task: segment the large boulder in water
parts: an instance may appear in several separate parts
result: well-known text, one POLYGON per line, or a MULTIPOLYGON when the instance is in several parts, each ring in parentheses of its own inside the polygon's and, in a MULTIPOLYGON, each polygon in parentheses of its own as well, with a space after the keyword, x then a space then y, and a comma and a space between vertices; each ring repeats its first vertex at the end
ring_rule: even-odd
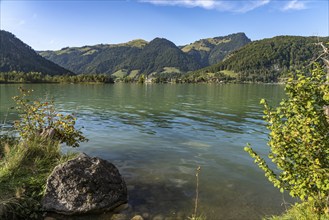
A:
POLYGON ((43 210, 69 215, 81 214, 88 213, 98 213, 110 211, 127 202, 127 190, 126 185, 117 168, 111 163, 105 160, 95 157, 90 157, 82 152, 74 159, 68 161, 55 167, 52 173, 48 178, 47 182, 45 195, 42 201, 43 210))

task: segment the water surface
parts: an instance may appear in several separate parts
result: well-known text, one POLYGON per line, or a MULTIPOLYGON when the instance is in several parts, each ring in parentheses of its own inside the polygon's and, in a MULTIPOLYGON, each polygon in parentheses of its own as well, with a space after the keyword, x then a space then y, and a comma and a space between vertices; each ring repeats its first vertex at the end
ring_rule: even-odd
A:
MULTIPOLYGON (((209 219, 259 219, 266 215, 278 214, 284 210, 282 194, 266 180, 263 173, 253 164, 253 160, 242 150, 247 143, 251 143, 254 149, 264 155, 269 151, 266 145, 268 132, 262 119, 262 107, 259 103, 261 98, 266 98, 272 104, 276 106, 283 96, 283 87, 279 85, 238 85, 234 84, 222 85, 191 84, 185 85, 147 85, 125 84, 103 85, 53 85, 37 84, 23 86, 35 89, 35 95, 39 97, 47 95, 55 98, 57 107, 60 111, 77 114, 78 125, 90 140, 76 150, 111 161, 118 167, 128 186, 130 208, 124 212, 129 216, 136 214, 144 215, 149 219, 159 216, 175 219, 185 219, 192 214, 194 208, 195 188, 195 169, 201 166, 199 177, 199 211, 209 219)), ((1 99, 0 115, 2 121, 10 122, 17 117, 16 112, 7 109, 14 104, 9 97, 17 94, 19 85, 0 85, 1 99)))

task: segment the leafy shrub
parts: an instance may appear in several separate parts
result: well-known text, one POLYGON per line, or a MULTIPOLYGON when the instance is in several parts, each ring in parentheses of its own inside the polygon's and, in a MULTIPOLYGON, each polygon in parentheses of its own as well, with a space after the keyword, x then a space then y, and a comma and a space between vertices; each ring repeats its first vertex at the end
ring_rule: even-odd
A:
POLYGON ((28 98, 33 90, 27 90, 20 88, 21 95, 13 97, 17 105, 16 109, 20 112, 20 120, 16 120, 14 125, 16 129, 19 133, 20 137, 24 140, 32 139, 36 137, 42 137, 46 139, 50 139, 55 141, 59 141, 68 145, 74 147, 78 147, 80 142, 88 141, 83 135, 81 131, 75 129, 76 118, 69 114, 65 115, 58 113, 55 109, 53 100, 45 101, 40 101, 38 100, 32 101, 28 98))
POLYGON ((268 124, 267 126, 270 132, 268 144, 270 148, 270 152, 268 156, 277 167, 279 171, 275 171, 269 168, 264 159, 259 156, 249 145, 244 149, 255 159, 255 163, 265 172, 265 176, 281 191, 288 190, 293 197, 298 197, 303 201, 314 202, 314 209, 318 212, 328 212, 329 184, 329 126, 328 117, 324 111, 324 106, 329 106, 329 84, 327 83, 326 74, 319 65, 315 65, 310 76, 298 75, 296 81, 290 79, 285 89, 287 98, 280 103, 280 106, 275 109, 271 108, 264 99, 260 102, 265 106, 264 117, 268 124))

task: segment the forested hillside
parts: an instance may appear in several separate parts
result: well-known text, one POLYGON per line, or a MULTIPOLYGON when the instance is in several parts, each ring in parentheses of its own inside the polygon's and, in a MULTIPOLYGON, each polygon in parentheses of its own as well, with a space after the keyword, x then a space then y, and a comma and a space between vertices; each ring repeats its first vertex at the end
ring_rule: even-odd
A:
POLYGON ((202 39, 190 44, 181 47, 183 51, 194 57, 198 60, 201 66, 204 67, 215 64, 223 60, 225 57, 227 55, 233 51, 238 49, 252 41, 243 33, 237 33, 226 36, 212 38, 202 39))
POLYGON ((130 58, 136 56, 147 43, 146 41, 142 40, 136 40, 123 44, 111 45, 101 44, 93 46, 75 47, 69 47, 63 48, 58 51, 44 51, 40 52, 40 55, 62 66, 67 68, 76 73, 112 73, 124 67, 122 61, 130 58))
POLYGON ((280 77, 284 77, 293 70, 301 70, 306 67, 310 62, 318 57, 322 50, 322 48, 317 45, 317 42, 329 42, 329 37, 311 37, 289 36, 279 36, 273 38, 256 41, 250 43, 229 55, 227 58, 217 64, 199 70, 191 73, 195 75, 202 75, 212 73, 222 73, 235 78, 241 81, 251 81, 276 82, 280 77))
POLYGON ((137 57, 132 57, 132 59, 124 62, 126 67, 130 67, 132 69, 139 69, 143 73, 148 74, 154 72, 162 72, 164 67, 174 67, 184 72, 191 70, 195 70, 201 68, 197 60, 182 51, 173 43, 166 39, 162 38, 156 38, 143 48, 143 49, 138 55, 137 57))
POLYGON ((72 74, 72 72, 44 58, 34 51, 31 47, 24 43, 9 32, 0 29, 0 72, 20 71, 25 73, 30 72, 40 72, 45 74, 54 75, 72 74))

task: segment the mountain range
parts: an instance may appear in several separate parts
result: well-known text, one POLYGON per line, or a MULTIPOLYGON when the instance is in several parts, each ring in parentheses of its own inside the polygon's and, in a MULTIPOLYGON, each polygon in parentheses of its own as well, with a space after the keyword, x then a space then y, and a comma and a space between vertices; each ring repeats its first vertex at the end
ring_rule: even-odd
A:
POLYGON ((55 51, 35 51, 12 34, 1 29, 0 34, 0 62, 0 72, 20 71, 25 72, 39 72, 50 75, 71 74, 108 74, 118 78, 128 77, 133 79, 142 75, 146 75, 170 77, 177 74, 188 78, 198 78, 206 80, 216 75, 221 78, 234 79, 241 81, 276 81, 290 72, 298 69, 302 69, 321 54, 322 50, 317 43, 322 42, 329 42, 329 37, 279 36, 262 40, 252 41, 242 32, 221 37, 202 39, 186 45, 177 46, 172 42, 163 38, 156 38, 149 42, 139 39, 120 44, 100 44, 91 46, 75 47, 68 47, 55 51))
POLYGON ((140 39, 121 44, 101 44, 93 46, 75 47, 67 47, 57 51, 39 51, 39 54, 55 63, 64 67, 78 74, 85 73, 97 74, 102 73, 113 74, 117 76, 143 74, 159 73, 169 71, 180 72, 184 73, 189 71, 193 71, 216 63, 222 60, 229 53, 252 41, 243 33, 238 33, 222 37, 203 39, 190 44, 178 47, 172 42, 163 38, 156 38, 149 42, 140 39))

